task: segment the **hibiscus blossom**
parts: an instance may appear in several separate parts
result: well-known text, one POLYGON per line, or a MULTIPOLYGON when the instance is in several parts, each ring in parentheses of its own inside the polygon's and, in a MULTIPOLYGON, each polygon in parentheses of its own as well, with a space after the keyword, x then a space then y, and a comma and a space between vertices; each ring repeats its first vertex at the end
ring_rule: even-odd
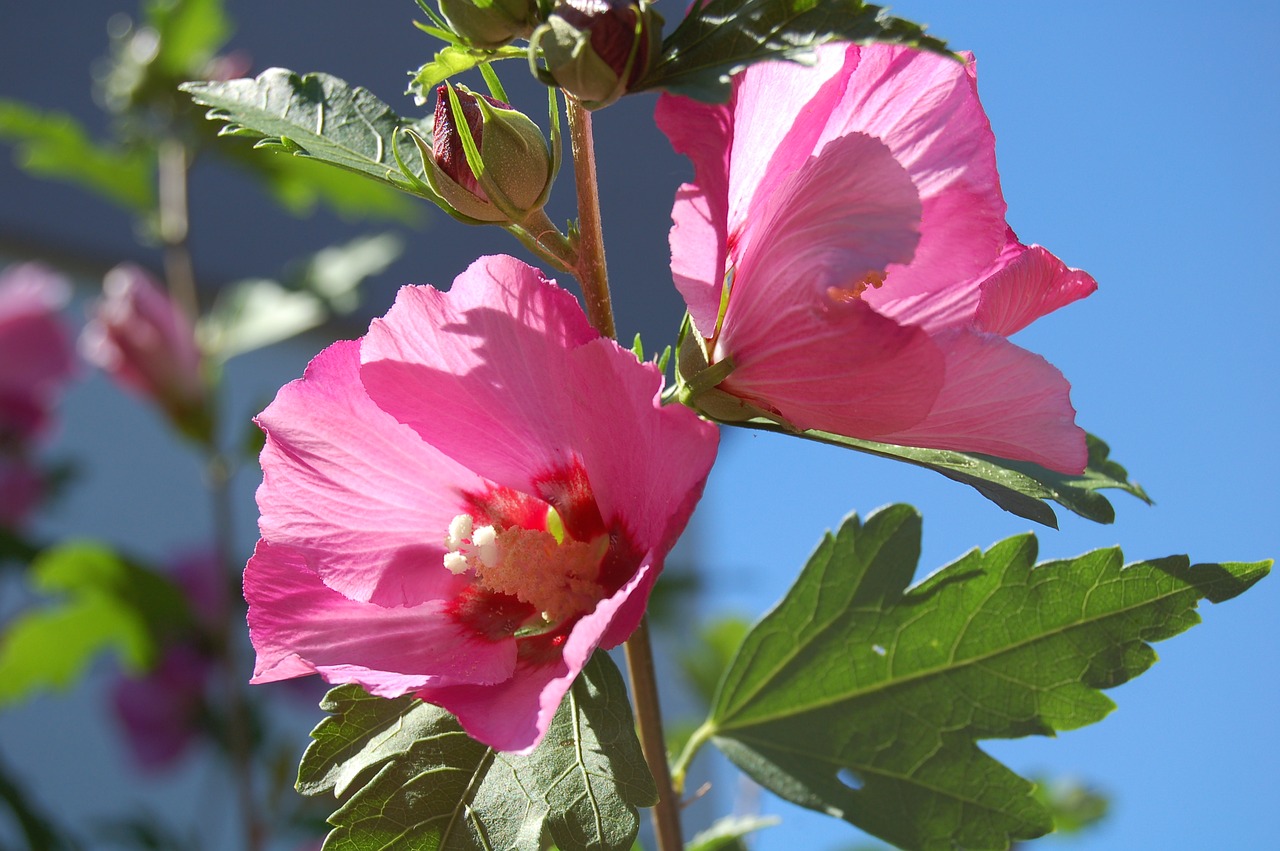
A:
POLYGON ((689 519, 715 455, 716 431, 682 406, 660 407, 661 374, 591 328, 575 299, 520 261, 502 256, 477 260, 446 293, 424 286, 402 288, 392 309, 359 341, 336 343, 312 360, 303 378, 286 386, 257 420, 266 433, 259 498, 261 539, 244 575, 251 636, 257 652, 256 683, 318 672, 331 683, 353 682, 382 697, 412 693, 452 711, 473 737, 503 750, 526 750, 536 745, 566 691, 595 648, 621 644, 637 626, 664 558, 689 519))
POLYGON ((70 287, 64 279, 45 266, 35 263, 10 266, 0 273, 0 451, 22 448, 48 426, 53 407, 74 370, 73 354, 68 334, 57 315, 70 298, 70 287))
POLYGON ((728 105, 707 105, 669 94, 660 98, 656 119, 676 149, 693 159, 696 183, 680 187, 673 212, 672 271, 686 301, 699 345, 685 351, 706 372, 689 380, 693 403, 724 420, 766 416, 799 430, 813 429, 890 443, 985 453, 1079 473, 1087 461, 1084 433, 1075 425, 1067 380, 1044 360, 1005 339, 1037 318, 1095 290, 1095 281, 1038 246, 1024 246, 1008 228, 995 162, 993 133, 977 98, 974 64, 892 45, 822 47, 813 68, 790 63, 759 63, 738 76, 728 105))

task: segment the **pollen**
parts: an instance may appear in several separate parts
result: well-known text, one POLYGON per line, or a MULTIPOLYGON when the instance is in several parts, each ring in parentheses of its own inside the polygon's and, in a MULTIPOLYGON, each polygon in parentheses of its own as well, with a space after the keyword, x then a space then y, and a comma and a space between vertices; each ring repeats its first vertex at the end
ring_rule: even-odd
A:
POLYGON ((829 287, 827 292, 829 297, 834 301, 851 302, 859 300, 868 289, 878 289, 885 283, 886 277, 884 271, 873 271, 868 273, 860 280, 847 287, 829 287))
POLYGON ((592 610, 604 593, 598 581, 601 563, 609 545, 608 535, 602 535, 590 542, 579 541, 565 534, 560 518, 553 510, 548 513, 547 530, 512 527, 500 529, 488 525, 476 527, 470 515, 459 515, 451 522, 445 543, 449 550, 444 557, 444 567, 457 576, 470 572, 478 588, 511 596, 531 605, 547 623, 554 624, 592 610))

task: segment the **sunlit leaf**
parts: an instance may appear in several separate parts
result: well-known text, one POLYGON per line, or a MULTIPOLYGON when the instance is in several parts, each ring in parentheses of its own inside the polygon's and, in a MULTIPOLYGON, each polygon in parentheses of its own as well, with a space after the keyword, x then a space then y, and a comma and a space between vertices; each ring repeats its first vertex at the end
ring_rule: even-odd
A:
POLYGON ((298 789, 306 795, 332 791, 343 803, 329 821, 335 826, 324 846, 331 851, 397 847, 435 849, 537 848, 544 837, 562 848, 630 849, 639 825, 637 807, 654 805, 657 793, 636 739, 629 701, 619 672, 605 653, 597 652, 565 698, 540 746, 527 755, 498 752, 467 737, 454 718, 442 709, 409 697, 390 700, 371 697, 355 686, 340 686, 329 693, 321 707, 333 714, 312 732, 313 741, 300 764, 298 789))
POLYGON ((779 824, 781 819, 774 817, 750 816, 727 816, 718 820, 710 827, 694 836, 686 846, 685 851, 749 851, 745 838, 752 833, 779 824))
POLYGON ((944 52, 946 44, 925 34, 919 25, 887 15, 880 7, 853 0, 712 0, 706 4, 692 3, 680 24, 664 41, 661 55, 634 90, 658 88, 710 102, 728 100, 730 77, 754 63, 772 59, 811 61, 815 47, 834 41, 901 43, 944 52))
POLYGON ((147 0, 144 6, 144 18, 157 32, 157 54, 153 62, 171 78, 179 78, 202 69, 224 45, 232 31, 231 21, 225 13, 223 0, 147 0))
POLYGON ((824 539, 783 601, 751 630, 722 682, 704 733, 757 781, 789 800, 840 818, 905 849, 1006 848, 1011 840, 1038 837, 1053 827, 1050 811, 1035 797, 1034 786, 979 749, 977 740, 1053 734, 1099 721, 1115 706, 1102 692, 1144 672, 1157 659, 1149 643, 1171 637, 1198 623, 1198 600, 1225 601, 1246 590, 1269 571, 1270 563, 1192 565, 1182 556, 1124 566, 1116 547, 1033 567, 1038 547, 1031 534, 1010 538, 983 552, 973 551, 908 591, 918 561, 921 523, 913 507, 898 505, 876 512, 863 524, 855 515, 824 539))

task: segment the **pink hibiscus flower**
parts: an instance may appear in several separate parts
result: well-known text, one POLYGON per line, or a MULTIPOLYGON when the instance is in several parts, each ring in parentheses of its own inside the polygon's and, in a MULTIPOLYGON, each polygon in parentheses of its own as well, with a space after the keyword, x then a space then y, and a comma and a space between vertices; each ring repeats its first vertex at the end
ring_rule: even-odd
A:
POLYGON ((414 693, 453 712, 473 737, 503 750, 528 750, 539 741, 561 699, 593 651, 622 643, 637 626, 664 558, 687 522, 715 456, 717 431, 681 406, 659 407, 660 373, 593 330, 573 297, 515 258, 483 257, 459 277, 448 294, 423 286, 402 288, 394 306, 360 341, 336 343, 314 358, 302 379, 287 385, 257 420, 266 433, 259 498, 261 539, 244 575, 251 637, 257 652, 256 683, 318 672, 331 683, 354 682, 383 697, 414 693))
POLYGON ((813 429, 890 443, 984 453, 1032 462, 1065 472, 1081 472, 1087 460, 1084 434, 1075 424, 1068 383, 1052 365, 1005 339, 1034 320, 1095 290, 1095 281, 1037 246, 1025 246, 1009 231, 995 163, 993 134, 977 97, 974 65, 897 46, 831 46, 820 49, 817 64, 760 63, 738 76, 728 105, 708 105, 664 94, 656 118, 675 148, 694 162, 696 183, 680 187, 673 212, 672 269, 701 343, 701 356, 713 368, 693 390, 715 384, 702 405, 722 420, 766 415, 800 430, 813 429))
POLYGON ((0 451, 16 451, 48 427, 53 406, 75 369, 69 337, 57 315, 70 298, 70 288, 65 280, 50 269, 36 262, 7 267, 0 275, 0 451))

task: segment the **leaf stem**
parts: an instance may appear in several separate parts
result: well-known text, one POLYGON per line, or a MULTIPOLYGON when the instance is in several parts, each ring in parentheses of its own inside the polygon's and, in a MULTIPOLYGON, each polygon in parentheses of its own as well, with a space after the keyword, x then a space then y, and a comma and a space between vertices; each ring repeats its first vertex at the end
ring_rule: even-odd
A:
POLYGON ((683 794, 687 771, 693 759, 704 744, 708 742, 714 733, 715 727, 709 719, 696 729, 687 742, 671 769, 672 781, 672 787, 676 794, 683 794))
POLYGON ((190 164, 190 151, 182 141, 169 136, 159 143, 157 157, 158 230, 164 246, 165 277, 170 296, 192 322, 199 314, 198 296, 193 264, 188 245, 189 224, 188 175, 190 164))
POLYGON ((578 262, 578 252, 570 242, 556 227, 542 209, 530 213, 520 224, 509 225, 505 228, 532 252, 559 270, 574 273, 578 262))
POLYGON ((609 291, 598 192, 598 181, 594 150, 591 113, 572 97, 567 97, 567 112, 578 204, 579 226, 577 242, 577 262, 573 271, 582 289, 587 316, 592 324, 603 336, 616 337, 616 333, 609 291))

